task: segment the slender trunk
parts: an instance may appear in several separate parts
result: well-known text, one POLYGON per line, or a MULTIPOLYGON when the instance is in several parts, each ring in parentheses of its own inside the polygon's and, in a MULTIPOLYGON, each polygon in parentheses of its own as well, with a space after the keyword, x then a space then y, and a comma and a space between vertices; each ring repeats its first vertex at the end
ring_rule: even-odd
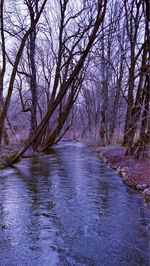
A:
POLYGON ((104 80, 103 83, 103 101, 101 109, 101 120, 100 135, 100 141, 99 139, 100 146, 105 146, 106 144, 106 139, 105 137, 107 129, 107 113, 108 97, 108 84, 106 80, 104 80))
POLYGON ((103 95, 101 110, 101 122, 99 136, 99 142, 100 146, 105 146, 106 144, 106 140, 107 122, 107 118, 108 100, 108 74, 109 68, 108 70, 107 65, 105 57, 105 46, 104 39, 102 39, 102 44, 101 42, 102 48, 102 58, 101 63, 102 81, 102 97, 103 95))
POLYGON ((149 111, 150 93, 149 89, 150 87, 150 74, 147 74, 145 90, 145 98, 143 108, 144 109, 143 111, 141 127, 140 133, 139 140, 137 144, 137 148, 135 152, 135 158, 138 159, 148 159, 150 156, 149 152, 150 150, 150 122, 149 111))
POLYGON ((140 56, 142 49, 140 49, 137 53, 136 46, 138 34, 139 22, 140 24, 141 16, 140 12, 142 5, 142 1, 136 2, 138 1, 131 1, 130 8, 130 13, 129 10, 129 5, 128 1, 124 1, 125 12, 126 22, 126 28, 127 34, 130 44, 130 59, 131 57, 130 64, 129 72, 128 87, 128 101, 126 119, 125 124, 124 135, 123 146, 127 146, 130 137, 131 129, 133 126, 133 121, 132 116, 134 101, 134 96, 135 76, 135 69, 138 58, 140 56))
POLYGON ((119 103, 120 97, 121 88, 122 84, 123 72, 123 62, 124 56, 121 55, 121 59, 120 70, 119 77, 117 83, 117 87, 115 95, 115 98, 113 106, 112 118, 111 122, 109 138, 109 143, 112 144, 113 142, 114 135, 116 127, 116 122, 118 114, 119 103))
MULTIPOLYGON (((127 146, 129 138, 130 132, 131 129, 133 125, 132 114, 134 100, 133 99, 134 83, 135 75, 134 77, 135 69, 135 60, 131 60, 131 66, 129 71, 128 90, 128 102, 126 118, 125 124, 124 135, 123 144, 121 145, 126 146, 127 146)), ((133 58, 134 58, 134 55, 130 56, 133 58)))
POLYGON ((126 155, 133 154, 134 150, 133 151, 134 144, 134 140, 137 127, 138 122, 140 118, 142 109, 143 99, 142 93, 143 89, 143 85, 144 79, 145 74, 143 70, 145 67, 146 60, 147 54, 147 45, 145 45, 144 48, 142 58, 141 70, 138 87, 136 95, 135 103, 131 113, 132 125, 130 129, 130 133, 128 136, 128 143, 126 153, 126 155))
POLYGON ((3 106, 3 83, 2 79, 1 68, 0 71, 0 114, 2 112, 3 106))
POLYGON ((150 1, 145 1, 146 15, 145 19, 146 21, 146 39, 148 47, 148 58, 147 62, 145 86, 144 87, 145 99, 143 107, 143 111, 141 127, 140 135, 139 140, 137 144, 137 148, 135 152, 135 158, 138 159, 146 159, 150 158, 150 114, 149 116, 150 108, 150 26, 149 28, 150 22, 150 1))
POLYGON ((36 77, 36 73, 35 56, 35 51, 36 33, 36 29, 34 29, 30 36, 30 59, 31 71, 30 86, 32 98, 31 116, 30 129, 30 134, 32 134, 37 127, 37 90, 36 77))
MULTIPOLYGON (((6 57, 5 44, 4 27, 4 18, 3 14, 4 6, 4 0, 1 0, 0 3, 0 30, 1 44, 2 56, 1 54, 2 63, 1 61, 2 65, 0 67, 0 114, 2 113, 3 107, 3 86, 4 78, 6 67, 6 57)), ((0 145, 2 141, 3 131, 3 125, 0 119, 0 145)))

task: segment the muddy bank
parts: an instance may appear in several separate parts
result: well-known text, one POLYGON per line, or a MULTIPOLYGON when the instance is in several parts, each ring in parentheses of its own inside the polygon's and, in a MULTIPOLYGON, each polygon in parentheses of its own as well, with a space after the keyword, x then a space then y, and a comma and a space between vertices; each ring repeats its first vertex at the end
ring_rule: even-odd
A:
MULTIPOLYGON (((7 167, 12 166, 10 162, 10 158, 14 156, 17 151, 23 146, 19 145, 15 144, 17 145, 10 146, 12 145, 8 146, 1 146, 0 149, 0 169, 3 169, 7 167)), ((21 157, 23 158, 31 156, 34 154, 36 154, 32 151, 34 150, 29 149, 29 150, 25 152, 25 154, 21 157)))
POLYGON ((147 161, 135 160, 133 156, 125 156, 125 149, 124 147, 120 147, 116 146, 118 147, 99 147, 93 148, 96 152, 98 156, 99 156, 106 162, 114 169, 117 171, 117 172, 121 177, 124 183, 136 190, 140 191, 143 195, 145 199, 145 200, 150 201, 150 163, 147 159, 147 161))

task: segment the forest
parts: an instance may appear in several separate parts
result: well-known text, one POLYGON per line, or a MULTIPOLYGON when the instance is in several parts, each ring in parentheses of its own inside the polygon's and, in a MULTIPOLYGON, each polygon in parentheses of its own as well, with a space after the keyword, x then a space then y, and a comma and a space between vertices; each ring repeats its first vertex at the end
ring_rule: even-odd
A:
POLYGON ((10 145, 18 145, 18 150, 11 162, 15 162, 29 149, 36 151, 46 151, 52 144, 57 143, 62 139, 77 140, 99 146, 105 146, 119 144, 126 147, 126 155, 132 155, 137 159, 145 159, 149 158, 150 134, 150 119, 149 115, 150 85, 150 0, 81 0, 75 1, 67 0, 0 0, 0 148, 10 145))
POLYGON ((150 86, 150 0, 0 0, 0 266, 142 266, 150 266, 150 255, 149 251, 150 243, 149 231, 150 227, 149 211, 150 193, 150 86))

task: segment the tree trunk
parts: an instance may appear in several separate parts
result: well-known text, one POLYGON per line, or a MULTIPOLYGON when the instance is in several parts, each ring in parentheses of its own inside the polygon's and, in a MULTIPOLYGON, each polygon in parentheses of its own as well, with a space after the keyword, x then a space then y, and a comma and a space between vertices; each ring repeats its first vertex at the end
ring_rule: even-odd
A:
POLYGON ((150 85, 150 73, 148 73, 147 76, 146 80, 145 93, 145 97, 144 104, 143 109, 144 107, 142 118, 141 129, 138 143, 137 144, 137 148, 135 152, 135 158, 138 159, 149 159, 150 157, 150 120, 149 112, 150 94, 150 89, 149 91, 150 85))
POLYGON ((99 139, 100 146, 105 146, 106 144, 106 139, 105 137, 107 129, 107 116, 108 100, 108 84, 106 80, 104 80, 103 83, 102 88, 103 86, 103 101, 101 109, 101 120, 100 135, 100 141, 99 139))
POLYGON ((30 130, 30 134, 31 134, 36 130, 37 126, 37 114, 36 116, 37 110, 37 90, 36 77, 36 73, 35 56, 35 51, 36 33, 36 29, 34 29, 30 36, 30 59, 31 71, 30 86, 32 98, 31 115, 30 130))
POLYGON ((137 127, 137 125, 141 115, 143 100, 143 91, 144 83, 143 85, 145 73, 144 71, 147 57, 147 46, 148 45, 144 44, 143 51, 141 67, 141 71, 139 81, 138 87, 136 95, 135 103, 131 114, 132 126, 130 129, 130 133, 128 136, 128 142, 127 146, 126 155, 132 155, 134 151, 133 149, 134 145, 134 140, 137 127))
POLYGON ((129 9, 129 5, 128 1, 124 1, 125 12, 126 22, 126 30, 130 45, 130 59, 131 57, 130 64, 129 72, 128 85, 128 102, 126 119, 125 124, 124 135, 123 146, 127 146, 128 142, 129 142, 131 130, 134 126, 134 122, 132 116, 134 101, 134 96, 135 76, 136 64, 139 57, 141 53, 142 49, 140 48, 137 53, 136 46, 138 35, 138 31, 139 25, 141 18, 141 12, 140 12, 142 8, 142 1, 136 2, 138 1, 131 1, 130 6, 130 11, 129 9))
POLYGON ((117 81, 117 86, 115 96, 115 100, 114 100, 112 116, 111 121, 110 129, 109 140, 109 144, 112 144, 113 142, 114 134, 116 127, 116 122, 118 114, 119 103, 120 99, 120 94, 122 85, 123 71, 123 56, 121 56, 121 60, 120 69, 119 77, 117 81))
MULTIPOLYGON (((135 62, 133 59, 131 62, 131 65, 129 73, 129 77, 128 84, 129 84, 128 89, 128 102, 126 118, 125 124, 124 135, 123 144, 121 145, 126 146, 127 146, 129 140, 130 132, 131 129, 133 125, 132 113, 133 107, 133 103, 134 103, 133 99, 134 83, 135 75, 134 77, 135 67, 135 62)), ((133 55, 132 56, 134 59, 133 55)))
MULTIPOLYGON (((102 94, 103 100, 102 98, 101 115, 101 122, 99 136, 99 142, 100 146, 105 146, 106 144, 106 140, 107 122, 107 118, 108 100, 108 78, 110 78, 109 75, 109 66, 107 64, 105 56, 105 46, 104 39, 102 39, 101 47, 102 49, 101 69, 102 75, 102 94)), ((108 54, 108 50, 107 53, 107 55, 109 58, 108 54)), ((109 46, 108 49, 109 51, 109 46)))
POLYGON ((148 49, 148 56, 146 72, 146 77, 144 90, 145 96, 143 108, 143 112, 142 119, 140 135, 139 140, 137 144, 137 148, 135 152, 135 158, 138 159, 149 159, 150 157, 150 26, 149 28, 150 22, 150 1, 145 1, 146 15, 145 19, 146 21, 146 38, 148 49))

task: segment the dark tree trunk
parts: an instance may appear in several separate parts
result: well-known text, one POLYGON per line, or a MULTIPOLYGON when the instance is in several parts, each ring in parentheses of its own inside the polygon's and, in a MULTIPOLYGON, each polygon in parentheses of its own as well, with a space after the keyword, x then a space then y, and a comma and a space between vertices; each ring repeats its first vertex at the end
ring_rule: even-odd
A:
POLYGON ((0 69, 0 114, 2 112, 3 106, 3 84, 1 71, 0 69))
POLYGON ((145 21, 146 19, 146 38, 148 49, 148 58, 146 68, 146 77, 144 89, 144 98, 143 113, 142 118, 141 129, 138 144, 137 142, 135 153, 135 158, 140 159, 149 159, 150 157, 150 30, 149 26, 150 22, 150 1, 145 1, 146 16, 145 21))
POLYGON ((141 66, 141 70, 138 87, 136 95, 135 103, 133 107, 131 115, 132 125, 130 129, 130 133, 128 136, 128 143, 126 153, 126 155, 132 155, 134 152, 134 148, 133 150, 134 144, 134 140, 137 127, 137 125, 139 121, 141 114, 142 110, 143 98, 143 91, 144 83, 143 85, 144 80, 145 72, 144 72, 147 55, 147 46, 148 45, 144 44, 143 49, 142 61, 141 66))
MULTIPOLYGON (((102 82, 102 98, 101 115, 101 122, 99 136, 99 144, 100 146, 104 146, 106 145, 106 141, 107 123, 107 119, 108 101, 108 81, 110 77, 109 76, 109 67, 106 60, 105 55, 105 48, 106 42, 105 44, 104 39, 102 39, 101 42, 102 56, 101 60, 101 64, 102 82)), ((110 55, 108 55, 108 51, 107 50, 107 55, 108 59, 110 59, 110 55)), ((109 40, 107 45, 109 46, 109 40)), ((111 47, 107 47, 109 51, 109 49, 111 47)))
POLYGON ((136 146, 137 146, 135 153, 135 158, 138 159, 146 159, 150 158, 150 121, 149 111, 150 95, 150 89, 149 91, 150 85, 150 73, 148 73, 147 76, 146 81, 145 92, 145 96, 143 108, 144 109, 143 112, 142 118, 141 129, 140 133, 139 140, 136 146))
POLYGON ((101 122, 100 131, 99 135, 100 133, 100 138, 99 142, 100 146, 105 146, 106 144, 106 139, 107 123, 107 117, 108 101, 108 85, 107 80, 104 80, 102 85, 103 89, 102 88, 103 92, 103 101, 101 109, 101 122))
POLYGON ((36 35, 36 29, 34 29, 30 36, 30 59, 31 71, 30 86, 32 98, 31 115, 30 130, 30 134, 32 134, 37 127, 37 114, 36 116, 37 110, 37 91, 36 76, 36 72, 35 57, 36 35))
MULTIPOLYGON (((37 91, 36 72, 36 65, 35 61, 36 43, 36 27, 34 27, 34 29, 30 35, 29 38, 29 55, 30 73, 30 87, 32 98, 30 125, 30 134, 31 134, 36 130, 37 126, 37 91)), ((29 9, 31 25, 32 26, 34 25, 35 21, 36 14, 38 13, 38 6, 39 0, 34 3, 32 1, 27 3, 28 9, 29 9)))
POLYGON ((131 65, 129 73, 129 77, 128 84, 129 84, 128 89, 128 100, 127 111, 125 124, 124 135, 123 144, 121 145, 126 146, 127 146, 129 140, 130 132, 131 129, 133 125, 132 115, 133 105, 134 101, 133 100, 134 82, 135 76, 134 77, 135 67, 135 62, 133 59, 131 62, 131 65))
POLYGON ((113 142, 114 135, 116 127, 116 123, 118 114, 119 103, 120 99, 120 94, 122 85, 123 71, 123 56, 121 56, 121 60, 120 69, 119 77, 117 82, 117 86, 115 94, 115 98, 113 106, 113 110, 111 120, 110 130, 109 139, 109 144, 112 144, 113 142))
MULTIPOLYGON (((4 78, 6 67, 6 57, 5 44, 4 27, 4 18, 3 14, 4 6, 4 0, 1 0, 0 3, 0 33, 1 45, 1 49, 2 53, 1 56, 2 62, 2 66, 0 66, 0 114, 2 113, 3 107, 3 84, 4 78)), ((0 120, 0 143, 1 145, 3 134, 3 130, 4 128, 3 121, 0 120)))
POLYGON ((133 128, 134 124, 133 118, 132 115, 134 104, 134 96, 135 76, 136 64, 139 57, 141 53, 142 49, 140 49, 137 53, 136 46, 138 34, 139 22, 140 24, 141 16, 140 11, 142 7, 142 1, 138 1, 140 2, 138 4, 137 1, 131 1, 130 8, 130 12, 129 9, 128 1, 124 1, 125 12, 126 22, 126 28, 127 34, 130 44, 130 59, 131 57, 130 64, 129 72, 128 85, 128 99, 127 112, 125 124, 124 135, 123 146, 127 146, 130 138, 131 129, 133 128))

